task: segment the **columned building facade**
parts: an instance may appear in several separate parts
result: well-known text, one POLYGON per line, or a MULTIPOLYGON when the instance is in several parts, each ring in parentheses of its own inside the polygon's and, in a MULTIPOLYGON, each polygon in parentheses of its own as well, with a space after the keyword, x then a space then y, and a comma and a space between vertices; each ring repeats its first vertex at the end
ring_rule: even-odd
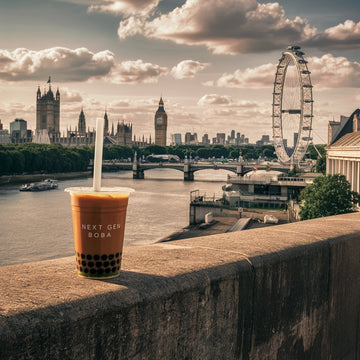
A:
POLYGON ((360 193, 360 109, 356 109, 347 120, 336 123, 332 121, 329 124, 329 130, 326 165, 326 174, 343 174, 350 183, 351 185, 351 190, 360 193))

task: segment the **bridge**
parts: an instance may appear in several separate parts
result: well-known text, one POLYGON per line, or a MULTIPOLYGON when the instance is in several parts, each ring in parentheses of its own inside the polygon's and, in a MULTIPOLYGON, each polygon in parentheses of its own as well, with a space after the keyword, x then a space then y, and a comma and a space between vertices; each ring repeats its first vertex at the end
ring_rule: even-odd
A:
POLYGON ((184 172, 184 181, 194 181, 194 173, 197 171, 209 169, 217 170, 221 169, 231 171, 237 175, 242 176, 255 169, 260 169, 284 171, 288 171, 288 166, 284 166, 276 163, 258 164, 254 162, 235 162, 229 163, 195 162, 189 159, 185 159, 184 163, 171 163, 167 162, 151 163, 144 163, 135 159, 132 163, 126 162, 109 161, 105 160, 103 162, 103 171, 133 171, 133 179, 145 179, 144 172, 151 169, 160 168, 168 168, 184 172))

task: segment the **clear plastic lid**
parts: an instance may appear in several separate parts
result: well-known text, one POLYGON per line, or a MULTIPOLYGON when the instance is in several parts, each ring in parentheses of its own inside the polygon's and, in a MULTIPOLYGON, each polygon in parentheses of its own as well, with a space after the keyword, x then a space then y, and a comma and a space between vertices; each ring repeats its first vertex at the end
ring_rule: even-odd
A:
POLYGON ((93 187, 72 187, 70 188, 66 188, 64 191, 66 192, 79 194, 98 195, 102 195, 121 194, 125 194, 129 195, 131 193, 135 192, 135 190, 131 188, 121 187, 101 187, 101 191, 94 191, 93 187))

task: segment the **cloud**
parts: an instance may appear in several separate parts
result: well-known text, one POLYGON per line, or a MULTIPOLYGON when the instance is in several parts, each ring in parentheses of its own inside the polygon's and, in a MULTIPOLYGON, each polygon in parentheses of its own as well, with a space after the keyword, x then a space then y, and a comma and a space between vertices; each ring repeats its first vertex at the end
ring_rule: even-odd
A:
POLYGON ((81 94, 77 91, 71 90, 65 87, 62 87, 61 90, 60 95, 61 99, 61 103, 79 103, 83 102, 83 98, 81 94))
POLYGON ((187 0, 184 4, 165 14, 158 14, 153 17, 138 16, 133 14, 120 22, 117 35, 122 39, 139 34, 152 39, 168 40, 180 44, 185 44, 191 46, 204 46, 216 54, 237 54, 266 52, 285 48, 288 44, 295 44, 317 48, 321 50, 338 49, 360 49, 360 22, 356 23, 351 20, 347 20, 343 23, 329 28, 319 33, 316 27, 312 27, 307 20, 297 16, 292 19, 287 18, 283 7, 277 2, 260 4, 255 0, 187 0))
POLYGON ((108 13, 116 15, 122 14, 127 15, 137 14, 138 15, 146 15, 152 11, 152 10, 158 6, 159 0, 103 0, 101 4, 93 5, 89 6, 88 11, 91 12, 99 12, 108 13))
POLYGON ((153 83, 157 82, 159 77, 167 74, 168 70, 166 67, 162 67, 158 65, 150 63, 146 63, 139 59, 134 61, 125 61, 119 64, 114 67, 109 75, 109 80, 116 84, 125 84, 148 83, 153 83))
POLYGON ((345 22, 329 28, 324 31, 324 32, 305 42, 305 45, 310 46, 317 47, 324 50, 327 49, 360 49, 360 22, 356 23, 351 20, 346 20, 345 22))
POLYGON ((151 20, 147 20, 136 17, 130 17, 120 22, 118 32, 120 40, 136 34, 141 34, 147 37, 173 41, 179 44, 196 45, 204 45, 213 52, 219 54, 233 54, 266 51, 285 46, 291 43, 304 41, 316 35, 316 29, 310 27, 306 20, 297 17, 292 20, 285 18, 283 8, 277 3, 258 4, 256 0, 209 0, 205 1, 197 0, 187 0, 185 4, 166 14, 160 15, 151 20))
MULTIPOLYGON (((343 88, 347 87, 358 88, 360 81, 360 63, 355 61, 351 61, 344 57, 335 57, 331 54, 326 54, 321 57, 308 57, 308 67, 311 73, 311 79, 315 89, 343 88)), ((238 69, 231 74, 225 73, 218 80, 205 82, 204 85, 209 86, 236 88, 272 88, 276 70, 276 65, 270 63, 256 67, 243 70, 238 69)))
POLYGON ((315 88, 327 89, 328 88, 342 88, 347 87, 354 88, 358 88, 360 83, 360 63, 355 61, 352 62, 345 57, 335 57, 331 54, 324 54, 321 58, 315 57, 309 58, 309 68, 311 71, 312 82, 315 88))
POLYGON ((228 114, 230 109, 231 111, 246 110, 252 110, 257 109, 256 111, 261 108, 264 104, 259 102, 254 101, 242 100, 235 100, 231 97, 226 95, 212 94, 206 94, 199 99, 197 105, 201 106, 214 109, 219 113, 228 114))
POLYGON ((232 103, 232 101, 231 97, 223 95, 213 94, 207 94, 205 95, 199 99, 198 104, 198 105, 202 106, 215 105, 228 105, 232 103))
POLYGON ((239 69, 234 72, 235 73, 230 74, 224 73, 219 79, 215 81, 210 81, 203 84, 209 86, 227 87, 234 88, 259 88, 272 86, 275 77, 276 65, 269 63, 253 68, 248 68, 243 71, 239 69))
POLYGON ((130 60, 116 63, 114 58, 114 54, 107 50, 96 53, 93 53, 85 48, 79 48, 74 50, 66 48, 57 47, 38 51, 35 51, 22 48, 17 49, 11 52, 6 50, 0 50, 0 81, 31 81, 36 80, 45 81, 50 74, 55 82, 77 82, 98 79, 104 79, 113 83, 118 84, 152 83, 156 82, 160 76, 167 74, 168 69, 152 63, 147 63, 140 59, 134 61, 130 60))
POLYGON ((11 52, 6 50, 0 50, 0 80, 7 81, 42 80, 47 79, 50 74, 52 75, 54 80, 60 82, 81 81, 85 81, 91 78, 104 76, 114 67, 115 63, 113 54, 109 50, 94 53, 85 48, 79 48, 74 50, 61 47, 55 47, 53 48, 37 51, 31 50, 24 48, 19 48, 11 52))
POLYGON ((180 62, 177 65, 172 68, 171 73, 172 76, 177 79, 192 78, 196 75, 196 73, 204 69, 211 64, 207 63, 202 63, 197 61, 191 60, 184 60, 180 62))

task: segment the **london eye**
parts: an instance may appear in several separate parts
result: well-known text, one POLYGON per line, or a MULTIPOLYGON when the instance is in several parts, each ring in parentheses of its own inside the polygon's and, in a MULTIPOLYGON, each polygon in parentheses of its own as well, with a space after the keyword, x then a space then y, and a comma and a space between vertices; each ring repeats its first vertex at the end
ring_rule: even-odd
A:
POLYGON ((279 162, 283 164, 298 165, 302 160, 307 150, 311 138, 313 111, 313 101, 311 80, 310 75, 304 55, 299 46, 290 46, 283 52, 278 64, 274 84, 272 114, 273 142, 279 162))

